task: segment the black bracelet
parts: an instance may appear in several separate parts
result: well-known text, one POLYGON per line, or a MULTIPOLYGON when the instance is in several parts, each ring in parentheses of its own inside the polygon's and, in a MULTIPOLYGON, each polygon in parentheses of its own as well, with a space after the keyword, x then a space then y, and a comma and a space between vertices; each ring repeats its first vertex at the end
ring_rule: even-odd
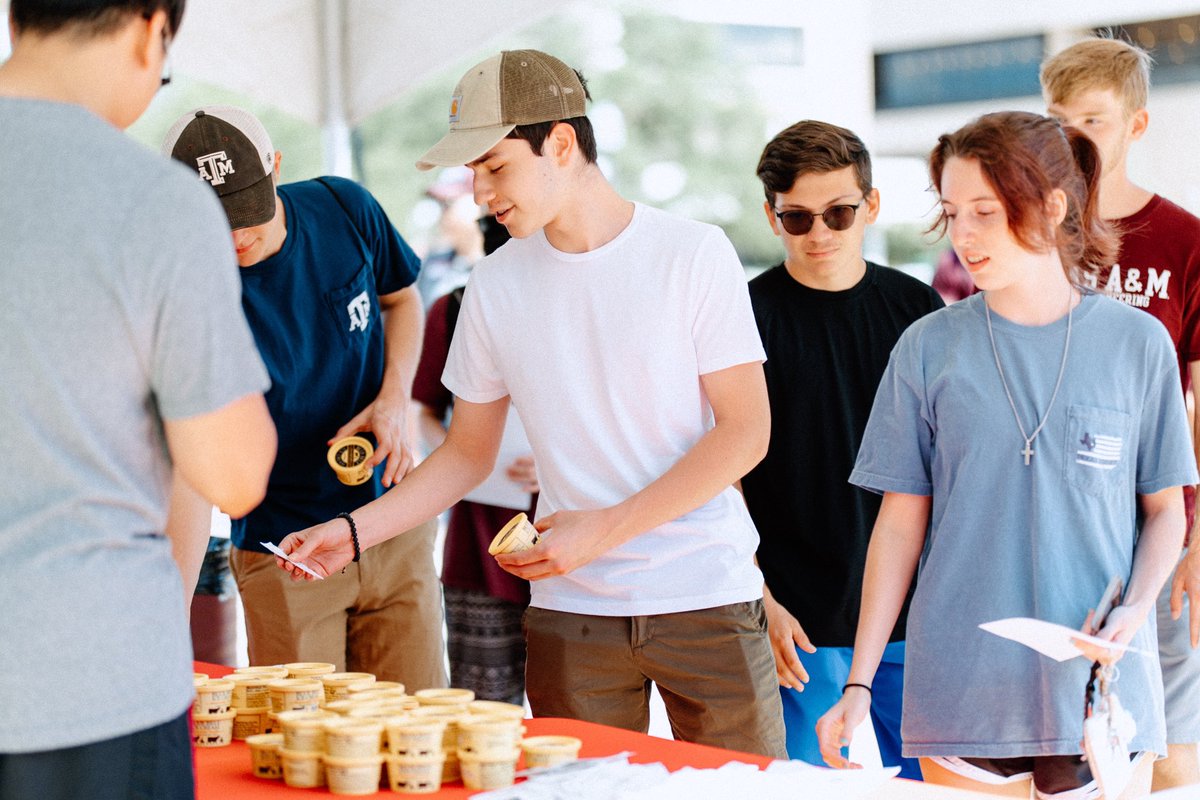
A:
POLYGON ((852 682, 844 685, 842 690, 843 696, 847 689, 853 687, 857 687, 865 689, 869 695, 873 697, 873 693, 871 687, 865 684, 852 682))
POLYGON ((346 512, 340 512, 336 517, 346 520, 349 525, 354 554, 351 562, 360 562, 361 552, 356 525, 350 513, 346 512))

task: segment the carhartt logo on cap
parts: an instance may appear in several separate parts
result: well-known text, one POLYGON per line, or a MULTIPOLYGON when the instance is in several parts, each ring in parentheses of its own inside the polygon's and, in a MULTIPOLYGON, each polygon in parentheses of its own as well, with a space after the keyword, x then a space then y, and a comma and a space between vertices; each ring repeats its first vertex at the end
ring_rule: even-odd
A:
POLYGON ((225 183, 225 176, 235 172, 233 163, 227 156, 225 150, 198 157, 196 160, 200 177, 207 181, 214 187, 225 183))
POLYGON ((459 110, 462 99, 462 95, 457 95, 452 97, 451 101, 449 119, 449 123, 455 123, 459 121, 459 110))

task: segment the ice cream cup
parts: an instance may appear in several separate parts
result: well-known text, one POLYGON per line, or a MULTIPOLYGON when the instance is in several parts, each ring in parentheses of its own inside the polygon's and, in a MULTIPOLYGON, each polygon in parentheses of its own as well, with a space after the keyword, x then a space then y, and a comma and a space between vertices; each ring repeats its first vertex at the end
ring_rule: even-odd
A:
POLYGON ((485 700, 477 700, 467 704, 467 709, 470 713, 485 716, 497 716, 512 719, 522 720, 526 718, 526 709, 522 706, 504 702, 485 700))
POLYGON ((417 699, 405 693, 403 688, 381 688, 377 689, 373 688, 352 693, 347 698, 350 702, 361 703, 390 702, 403 700, 411 702, 412 708, 419 704, 417 699))
POLYGON ((225 713, 230 710, 232 703, 232 695, 235 685, 233 681, 222 679, 209 679, 196 687, 196 699, 193 705, 193 715, 209 715, 225 713))
POLYGON ((387 755, 387 769, 390 787, 393 792, 416 794, 435 794, 440 788, 445 755, 440 751, 426 755, 387 755))
POLYGON ((325 744, 324 722, 332 717, 325 711, 289 711, 277 715, 284 738, 284 748, 292 751, 323 752, 325 744))
POLYGON ((496 535, 489 546, 488 551, 493 556, 505 553, 513 553, 529 549, 538 543, 540 535, 524 513, 519 513, 508 522, 496 535))
POLYGON ((362 687, 351 686, 348 691, 351 700, 360 692, 395 689, 402 693, 405 691, 405 684, 394 681, 385 681, 377 680, 368 686, 362 687))
POLYGON ((522 734, 526 731, 519 721, 500 717, 473 716, 459 720, 458 747, 460 751, 476 754, 493 752, 512 752, 518 747, 522 734))
POLYGON ((437 705, 450 706, 465 706, 476 698, 473 690, 454 688, 432 688, 415 691, 414 695, 421 706, 433 706, 437 705))
POLYGON ((542 735, 523 739, 520 746, 525 755, 525 764, 527 768, 551 767, 563 763, 576 760, 582 743, 580 739, 574 737, 557 735, 542 735))
POLYGON ((381 749, 383 733, 383 723, 377 720, 348 717, 338 717, 325 721, 325 749, 328 755, 340 758, 363 758, 378 754, 381 749))
POLYGON ((516 765, 520 752, 515 747, 507 751, 494 751, 486 753, 472 753, 460 750, 458 754, 462 780, 466 788, 472 790, 489 790, 511 786, 515 780, 516 765))
POLYGON ((320 679, 324 688, 326 704, 336 701, 349 698, 351 687, 366 688, 375 683, 375 676, 369 673, 357 672, 348 672, 338 673, 321 674, 320 679))
POLYGON ((271 708, 276 714, 294 710, 317 710, 324 695, 324 689, 317 679, 300 678, 271 681, 268 686, 271 708))
POLYGON ((370 441, 360 436, 350 436, 338 440, 331 445, 327 453, 327 461, 336 474, 339 481, 346 485, 355 486, 366 482, 371 476, 374 469, 366 464, 374 454, 374 448, 370 441))
POLYGON ((267 676, 273 679, 283 679, 288 677, 287 669, 282 665, 264 665, 262 666, 253 666, 236 668, 230 678, 233 679, 240 675, 258 675, 267 676))
POLYGON ((284 748, 279 751, 282 765, 284 781, 289 786, 297 788, 311 788, 323 786, 325 782, 323 758, 320 753, 290 751, 284 748))
POLYGON ((254 708, 235 708, 235 717, 233 725, 233 739, 238 740, 248 740, 251 736, 268 734, 272 726, 270 719, 270 706, 254 708))
POLYGON ((392 716, 385 721, 388 751, 393 755, 416 756, 427 756, 442 752, 442 745, 446 724, 444 720, 436 718, 407 716, 392 716))
POLYGON ((335 673, 336 671, 336 665, 326 662, 296 662, 283 665, 287 672, 287 677, 295 679, 302 678, 311 678, 318 679, 322 676, 335 673))
POLYGON ((219 747, 228 745, 232 742, 233 726, 233 721, 237 713, 231 710, 222 713, 207 715, 193 714, 192 719, 193 741, 196 747, 219 747))
POLYGON ((232 698, 232 706, 236 709, 242 709, 259 708, 270 705, 269 683, 283 678, 265 674, 234 674, 228 679, 233 683, 232 698))
POLYGON ((457 747, 458 735, 458 723, 461 718, 471 716, 460 706, 421 706, 409 712, 410 717, 415 718, 437 719, 445 722, 445 728, 443 734, 443 747, 448 753, 453 754, 457 747))
POLYGON ((382 755, 376 753, 368 756, 352 758, 344 758, 328 755, 324 756, 325 776, 330 793, 341 795, 362 795, 375 794, 380 788, 382 755))
POLYGON ((364 705, 360 701, 348 700, 336 700, 331 702, 327 702, 324 706, 324 710, 341 715, 346 715, 350 710, 364 705))
MULTIPOLYGON (((366 703, 350 710, 344 715, 344 719, 378 722, 381 726, 385 725, 386 721, 394 717, 407 715, 410 709, 406 704, 383 702, 377 703, 366 703)), ((381 749, 387 750, 387 732, 385 727, 381 735, 381 749)))
POLYGON ((267 779, 280 779, 283 774, 280 753, 283 741, 283 734, 258 734, 246 738, 246 742, 251 752, 252 772, 255 777, 267 779))

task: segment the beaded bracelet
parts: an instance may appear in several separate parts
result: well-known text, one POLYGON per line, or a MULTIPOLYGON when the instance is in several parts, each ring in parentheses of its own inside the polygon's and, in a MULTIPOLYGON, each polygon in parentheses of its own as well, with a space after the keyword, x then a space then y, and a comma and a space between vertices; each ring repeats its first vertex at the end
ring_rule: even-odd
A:
POLYGON ((349 525, 354 554, 352 561, 359 562, 361 554, 360 544, 358 538, 356 525, 350 513, 346 512, 337 513, 337 518, 345 519, 349 525))

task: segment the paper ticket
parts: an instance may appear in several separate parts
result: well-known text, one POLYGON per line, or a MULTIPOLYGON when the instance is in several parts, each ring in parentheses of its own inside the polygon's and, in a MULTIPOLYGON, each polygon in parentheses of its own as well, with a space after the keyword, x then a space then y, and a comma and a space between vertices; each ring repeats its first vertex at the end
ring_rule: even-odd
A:
POLYGON ((308 566, 300 562, 294 560, 287 554, 274 544, 269 542, 260 542, 260 544, 273 554, 282 558, 292 564, 298 567, 305 572, 319 580, 323 580, 323 576, 318 573, 308 566))

